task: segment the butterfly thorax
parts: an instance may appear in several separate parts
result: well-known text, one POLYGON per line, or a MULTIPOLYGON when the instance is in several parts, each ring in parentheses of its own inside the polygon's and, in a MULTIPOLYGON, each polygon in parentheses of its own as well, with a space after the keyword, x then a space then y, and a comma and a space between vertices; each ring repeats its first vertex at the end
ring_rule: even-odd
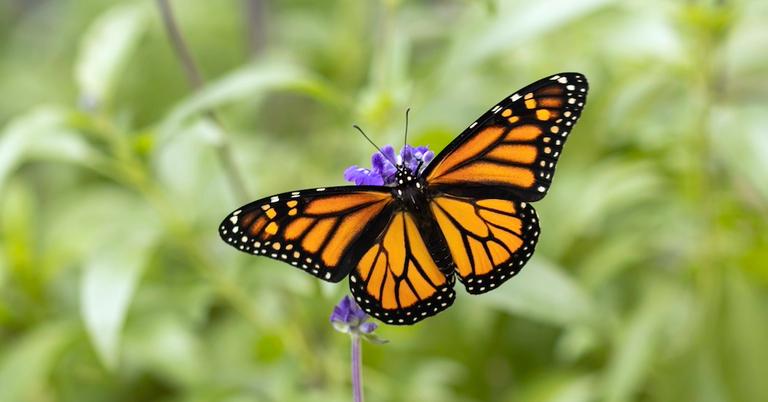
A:
POLYGON ((421 178, 413 174, 406 168, 400 165, 395 179, 395 186, 393 189, 393 195, 399 202, 401 208, 410 212, 418 214, 425 213, 424 208, 427 204, 427 201, 424 182, 421 178))

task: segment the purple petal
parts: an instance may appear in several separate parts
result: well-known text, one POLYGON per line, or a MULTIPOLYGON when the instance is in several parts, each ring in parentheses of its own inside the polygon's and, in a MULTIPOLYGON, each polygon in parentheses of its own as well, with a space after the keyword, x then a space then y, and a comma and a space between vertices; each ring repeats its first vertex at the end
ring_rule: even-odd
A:
POLYGON ((357 326, 364 322, 368 317, 367 315, 351 297, 345 296, 335 307, 330 317, 330 321, 333 323, 341 323, 353 326, 357 326))
POLYGON ((356 182, 357 177, 369 171, 368 169, 360 168, 356 165, 348 167, 343 174, 345 181, 356 182))
POLYGON ((376 152, 371 156, 371 160, 372 170, 379 172, 383 171, 385 167, 385 165, 389 163, 383 155, 378 152, 376 152))
POLYGON ((412 160, 415 149, 411 146, 407 144, 405 144, 401 150, 400 152, 400 156, 403 163, 407 163, 411 161, 412 160))
POLYGON ((353 309, 351 312, 350 319, 359 321, 360 323, 368 318, 367 312, 366 314, 362 309, 358 307, 357 309, 353 309))
POLYGON ((434 152, 430 151, 427 146, 419 146, 414 149, 414 157, 418 160, 424 161, 424 165, 428 164, 434 157, 434 152))
POLYGON ((384 185, 384 181, 380 175, 372 175, 367 177, 363 180, 357 185, 384 185))
POLYGON ((345 313, 339 309, 338 305, 337 307, 335 307, 330 317, 330 321, 333 322, 346 322, 345 315, 345 313))
POLYGON ((362 333, 369 334, 376 330, 377 328, 377 324, 373 322, 366 322, 362 324, 361 324, 359 328, 359 329, 362 333))
POLYGON ((356 167, 358 166, 351 166, 345 170, 344 175, 345 180, 355 183, 357 185, 383 185, 383 180, 380 175, 367 169, 356 167))
POLYGON ((347 295, 342 298, 338 306, 346 311, 350 311, 357 305, 352 303, 354 303, 354 301, 349 297, 351 296, 347 295))
POLYGON ((396 161, 396 153, 392 145, 385 145, 381 150, 383 154, 387 159, 389 161, 396 161))
POLYGON ((401 158, 404 164, 412 173, 417 174, 417 170, 420 166, 423 167, 434 158, 434 153, 428 150, 428 147, 422 146, 414 147, 406 144, 402 149, 400 153, 401 158))
POLYGON ((423 155, 422 160, 424 160, 424 164, 425 166, 429 164, 434 158, 435 157, 435 153, 433 151, 427 150, 423 155))
POLYGON ((350 314, 350 299, 346 296, 335 306, 330 318, 331 322, 335 322, 348 323, 350 314))
POLYGON ((394 148, 390 145, 387 145, 382 148, 382 152, 377 152, 373 154, 371 160, 374 173, 378 173, 382 179, 384 184, 389 184, 393 183, 397 170, 393 163, 396 159, 394 148))

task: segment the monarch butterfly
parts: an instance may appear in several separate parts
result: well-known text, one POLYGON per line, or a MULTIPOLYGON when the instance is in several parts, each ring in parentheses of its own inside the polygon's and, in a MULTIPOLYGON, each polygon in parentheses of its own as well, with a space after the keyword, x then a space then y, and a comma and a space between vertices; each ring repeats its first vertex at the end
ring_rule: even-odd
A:
POLYGON ((348 276, 353 297, 366 312, 386 323, 398 325, 412 324, 446 309, 453 303, 455 276, 461 281, 470 294, 479 294, 492 290, 519 272, 532 255, 539 235, 539 225, 535 211, 529 203, 540 200, 547 192, 564 143, 582 111, 588 88, 587 78, 577 73, 560 73, 540 80, 505 98, 470 125, 422 170, 420 165, 414 170, 393 161, 396 171, 395 184, 328 187, 283 193, 252 202, 230 213, 219 226, 220 235, 225 242, 242 251, 283 261, 327 281, 337 282, 348 276))

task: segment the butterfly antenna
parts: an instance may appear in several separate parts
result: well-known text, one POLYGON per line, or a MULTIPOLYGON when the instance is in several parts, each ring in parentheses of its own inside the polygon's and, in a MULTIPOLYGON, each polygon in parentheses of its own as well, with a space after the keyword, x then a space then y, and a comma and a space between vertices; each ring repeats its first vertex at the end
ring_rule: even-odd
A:
POLYGON ((381 148, 372 141, 364 132, 359 126, 355 125, 352 126, 359 131, 371 145, 373 145, 384 158, 386 159, 396 168, 398 167, 397 163, 389 158, 381 149, 381 148))
MULTIPOLYGON (((405 130, 404 149, 407 144, 408 133, 409 121, 409 113, 411 109, 407 107, 406 111, 405 122, 405 130)), ((419 162, 419 166, 417 167, 417 171, 419 170, 424 161, 420 158, 418 158, 419 162)))
POLYGON ((409 117, 410 108, 408 108, 406 109, 405 118, 405 132, 404 145, 404 149, 407 144, 408 133, 409 117))

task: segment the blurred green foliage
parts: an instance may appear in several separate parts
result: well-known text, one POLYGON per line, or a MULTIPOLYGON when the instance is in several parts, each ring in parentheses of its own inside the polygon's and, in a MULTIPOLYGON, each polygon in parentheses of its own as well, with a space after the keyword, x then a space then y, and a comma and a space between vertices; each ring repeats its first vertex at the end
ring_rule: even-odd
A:
POLYGON ((767 401, 768 397, 768 57, 768 3, 762 0, 682 1, 554 0, 528 1, 266 0, 173 1, 180 27, 207 81, 201 92, 191 93, 153 1, 7 0, 0 4, 0 401, 350 401, 348 340, 332 330, 327 317, 347 285, 327 285, 285 265, 235 252, 218 239, 216 227, 224 215, 249 200, 233 191, 219 157, 221 146, 230 146, 251 198, 299 188, 340 184, 345 166, 366 163, 372 149, 349 127, 357 122, 381 144, 401 142, 405 108, 411 107, 412 141, 438 150, 498 99, 547 74, 572 70, 587 74, 592 88, 584 114, 565 150, 549 197, 536 205, 544 225, 538 251, 521 275, 496 291, 475 298, 461 293, 453 308, 414 327, 380 329, 390 344, 364 346, 365 381, 368 401, 523 401, 527 402, 652 401, 767 401), (222 129, 203 116, 210 107, 221 117, 222 129))

